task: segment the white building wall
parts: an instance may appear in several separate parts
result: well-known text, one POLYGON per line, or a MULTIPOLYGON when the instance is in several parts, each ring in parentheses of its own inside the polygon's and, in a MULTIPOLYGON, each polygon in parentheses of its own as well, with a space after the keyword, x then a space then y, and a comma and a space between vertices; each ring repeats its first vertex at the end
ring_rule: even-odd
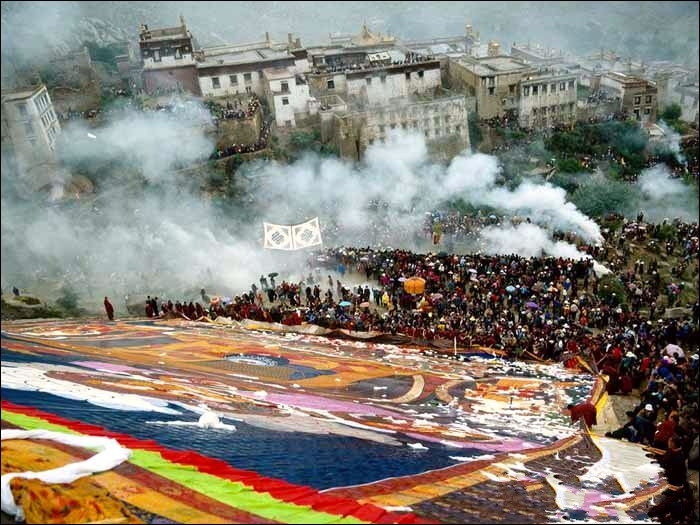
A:
POLYGON ((265 96, 265 84, 261 71, 255 70, 226 74, 211 75, 206 73, 206 69, 202 69, 198 71, 200 89, 204 97, 221 97, 247 93, 247 92, 254 93, 261 98, 265 96), (214 79, 218 77, 219 87, 214 87, 214 79), (245 80, 245 74, 250 74, 250 81, 245 80), (232 81, 231 76, 235 78, 236 82, 232 81))
POLYGON ((281 127, 287 126, 288 121, 292 127, 296 127, 296 116, 306 115, 309 111, 309 103, 310 97, 308 84, 296 84, 296 80, 294 76, 286 78, 270 80, 267 89, 272 95, 276 124, 281 127), (288 92, 282 92, 282 83, 287 82, 288 92))
POLYGON ((421 79, 417 70, 410 72, 410 79, 406 79, 406 71, 401 71, 396 73, 379 70, 363 77, 354 77, 347 80, 347 96, 356 97, 366 100, 371 105, 386 105, 393 99, 406 97, 414 93, 423 93, 433 90, 441 85, 441 74, 439 69, 425 70, 421 79))
POLYGON ((550 125, 551 123, 575 118, 577 103, 577 81, 574 75, 559 77, 545 77, 541 79, 535 79, 521 83, 518 110, 519 123, 524 127, 537 127, 535 122, 538 117, 542 125, 550 125))
POLYGON ((156 69, 166 67, 171 67, 187 65, 192 65, 194 61, 191 53, 184 53, 180 59, 176 59, 175 56, 163 56, 159 61, 155 61, 153 57, 148 57, 143 59, 144 63, 144 69, 156 69))
POLYGON ((54 155, 57 139, 61 132, 61 128, 54 110, 48 91, 44 87, 29 98, 9 101, 3 104, 3 118, 19 164, 22 169, 54 160, 54 155))

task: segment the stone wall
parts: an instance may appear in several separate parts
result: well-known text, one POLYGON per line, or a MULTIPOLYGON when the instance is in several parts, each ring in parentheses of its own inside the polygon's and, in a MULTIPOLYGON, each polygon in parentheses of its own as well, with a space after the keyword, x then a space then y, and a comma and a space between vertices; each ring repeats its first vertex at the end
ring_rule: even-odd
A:
POLYGON ((262 125, 261 111, 257 111, 253 117, 242 119, 223 119, 219 121, 218 128, 216 134, 216 142, 217 148, 223 148, 233 144, 254 144, 259 138, 262 125))

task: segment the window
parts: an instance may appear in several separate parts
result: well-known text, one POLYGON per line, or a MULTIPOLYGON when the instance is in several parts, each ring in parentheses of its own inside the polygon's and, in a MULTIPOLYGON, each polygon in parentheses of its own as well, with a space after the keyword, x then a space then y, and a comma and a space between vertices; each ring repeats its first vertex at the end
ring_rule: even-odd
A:
POLYGON ((550 113, 556 113, 557 111, 557 106, 551 106, 550 109, 550 113))
POLYGON ((529 96, 530 94, 530 88, 529 86, 525 86, 523 89, 523 96, 529 96))
POLYGON ((21 116, 24 117, 28 116, 27 104, 25 103, 21 103, 18 105, 18 109, 21 116))
POLYGON ((230 75, 229 77, 230 83, 233 87, 234 86, 238 84, 238 76, 236 75, 230 75))
POLYGON ((327 81, 327 88, 330 90, 335 88, 334 80, 332 79, 331 79, 327 81))
POLYGON ((372 78, 371 77, 367 77, 365 80, 367 85, 371 85, 372 81, 372 78))
POLYGON ((569 110, 572 112, 574 112, 574 103, 572 102, 570 103, 569 104, 569 110))
POLYGON ((401 126, 403 130, 407 129, 407 124, 405 121, 401 123, 401 126))
POLYGON ((246 86, 245 89, 246 93, 250 94, 251 92, 252 94, 252 90, 251 86, 246 86))
POLYGON ((424 71, 420 70, 422 71, 418 71, 418 76, 419 78, 423 78, 424 76, 424 71))
POLYGON ((491 76, 486 78, 488 78, 488 85, 491 86, 495 86, 495 77, 491 76))
POLYGON ((439 116, 435 116, 433 120, 434 120, 435 127, 436 125, 437 127, 440 123, 440 118, 439 116))
POLYGON ((488 89, 489 95, 495 95, 495 87, 489 87, 488 89))
POLYGON ((565 91, 566 89, 566 83, 564 82, 560 82, 559 85, 559 91, 565 91))
POLYGON ((552 83, 550 86, 550 93, 556 93, 556 84, 552 83))
POLYGON ((511 84, 510 86, 509 84, 509 92, 510 94, 514 94, 515 93, 515 89, 516 85, 515 84, 511 84))
POLYGON ((634 104, 640 104, 641 102, 641 96, 635 96, 634 99, 634 104))
POLYGON ((568 82, 568 86, 570 90, 573 90, 574 88, 574 82, 575 81, 571 80, 568 82))
POLYGON ((289 105, 289 98, 287 97, 283 97, 282 100, 282 105, 289 105))
POLYGON ((244 81, 245 83, 249 83, 252 82, 252 74, 250 73, 244 73, 244 81))
POLYGON ((441 135, 441 131, 440 128, 436 128, 435 130, 435 134, 436 136, 440 136, 441 135))
POLYGON ((24 124, 25 132, 28 136, 34 134, 34 131, 31 123, 29 122, 25 122, 24 124))
POLYGON ((380 74, 380 79, 381 83, 386 83, 386 76, 387 75, 383 74, 381 76, 380 74))
POLYGON ((448 125, 445 129, 445 133, 448 134, 452 133, 451 132, 451 127, 449 126, 448 125))
POLYGON ((379 125, 379 132, 383 134, 385 131, 385 126, 383 125, 379 125))
POLYGON ((175 59, 182 59, 182 54, 180 50, 180 48, 176 48, 175 51, 175 59))
POLYGON ((292 126, 292 121, 290 120, 286 120, 285 123, 285 127, 287 128, 291 128, 292 126))
POLYGON ((445 123, 449 123, 451 119, 450 115, 447 115, 444 117, 445 123))
POLYGON ((285 93, 288 93, 289 91, 289 87, 288 82, 281 82, 281 91, 285 93))
POLYGON ((533 108, 532 111, 533 116, 537 115, 538 111, 538 109, 537 108, 533 108))
POLYGON ((216 89, 220 88, 220 82, 219 77, 212 77, 212 86, 215 90, 216 89))
POLYGON ((541 110, 543 115, 546 115, 547 113, 547 107, 542 107, 541 110))
POLYGON ((634 113, 636 120, 640 120, 640 110, 635 108, 634 113))
POLYGON ((395 123, 391 123, 393 124, 390 124, 390 127, 392 130, 396 128, 396 124, 395 123))
POLYGON ((645 102, 649 104, 650 103, 652 102, 652 97, 651 95, 647 95, 645 98, 645 102))
POLYGON ((547 84, 543 84, 542 87, 542 92, 543 94, 547 94, 548 86, 547 84))
POLYGON ((405 78, 406 80, 410 80, 411 76, 411 73, 410 72, 406 72, 405 74, 405 78))
POLYGON ((456 131, 457 133, 461 133, 462 131, 462 127, 461 125, 457 125, 456 127, 456 131))
POLYGON ((161 61, 160 52, 159 50, 154 50, 154 57, 153 57, 155 62, 159 62, 161 61))
POLYGON ((533 96, 538 95, 538 90, 539 86, 535 85, 533 85, 532 88, 532 94, 533 96))
POLYGON ((423 132, 425 133, 424 134, 426 138, 428 138, 430 134, 428 130, 427 130, 423 132))
POLYGON ((646 115, 650 115, 651 113, 651 109, 650 107, 646 107, 644 110, 644 114, 646 115))

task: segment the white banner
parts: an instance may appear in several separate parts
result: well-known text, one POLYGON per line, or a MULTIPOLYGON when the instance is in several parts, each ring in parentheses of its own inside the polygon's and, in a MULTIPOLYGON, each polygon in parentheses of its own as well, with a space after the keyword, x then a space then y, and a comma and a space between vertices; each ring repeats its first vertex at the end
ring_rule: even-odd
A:
POLYGON ((321 232, 318 217, 297 225, 279 225, 264 222, 264 247, 267 249, 292 250, 297 250, 322 244, 321 232))
POLYGON ((265 236, 264 241, 264 247, 267 249, 292 250, 294 249, 293 244, 293 240, 291 232, 291 226, 279 225, 268 223, 264 223, 265 236))

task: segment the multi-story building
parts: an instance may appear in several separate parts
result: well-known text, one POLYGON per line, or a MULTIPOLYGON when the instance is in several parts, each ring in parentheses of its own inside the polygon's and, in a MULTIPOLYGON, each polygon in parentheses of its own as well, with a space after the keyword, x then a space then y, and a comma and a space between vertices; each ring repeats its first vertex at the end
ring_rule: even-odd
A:
POLYGON ((521 127, 542 129, 561 124, 573 125, 576 121, 577 93, 576 74, 555 71, 541 70, 522 79, 519 85, 518 122, 521 127))
POLYGON ((656 85, 649 81, 638 77, 632 76, 617 72, 609 72, 601 76, 600 85, 600 89, 605 91, 610 95, 619 98, 620 102, 620 110, 625 112, 637 120, 647 123, 652 123, 656 121, 658 108, 657 96, 658 92, 656 85))
POLYGON ((294 69, 290 67, 284 68, 271 68, 263 70, 265 94, 270 110, 274 113, 277 126, 282 127, 296 127, 296 118, 305 119, 311 114, 316 114, 318 110, 318 103, 309 96, 309 87, 303 75, 296 73, 294 69))
POLYGON ((196 42, 191 33, 187 28, 183 17, 179 17, 181 24, 176 27, 157 29, 149 29, 147 25, 141 25, 139 37, 139 44, 143 69, 143 82, 146 92, 151 93, 161 90, 171 90, 175 89, 187 91, 199 95, 200 91, 194 56, 196 42))
MULTIPOLYGON (((338 95, 352 105, 360 105, 364 107, 385 105, 392 100, 404 98, 411 95, 426 93, 442 87, 440 61, 409 53, 405 54, 396 50, 384 51, 374 49, 365 51, 350 50, 346 53, 339 53, 324 56, 325 66, 312 68, 308 76, 311 92, 317 98, 333 95, 338 95), (340 57, 346 58, 343 62, 340 57)), ((317 56, 312 55, 313 63, 317 64, 317 56)))
MULTIPOLYGON (((334 112, 334 122, 335 141, 341 155, 348 158, 360 159, 368 147, 377 142, 384 143, 393 129, 424 134, 429 150, 437 158, 448 159, 465 150, 469 145, 466 99, 464 95, 458 95, 443 91, 435 95, 413 97, 398 104, 393 104, 367 110, 350 110, 346 112, 334 112)), ((328 108, 328 112, 333 112, 333 108, 328 108)))
POLYGON ((532 72, 532 67, 517 59, 506 56, 497 56, 475 59, 466 57, 449 60, 448 71, 449 84, 451 88, 465 91, 468 96, 476 97, 476 108, 479 118, 488 119, 496 117, 515 116, 518 109, 519 85, 522 79, 532 72))
POLYGON ((12 159, 20 176, 31 174, 37 167, 55 162, 56 141, 62 131, 45 84, 40 84, 22 89, 2 90, 2 143, 4 160, 12 159))

